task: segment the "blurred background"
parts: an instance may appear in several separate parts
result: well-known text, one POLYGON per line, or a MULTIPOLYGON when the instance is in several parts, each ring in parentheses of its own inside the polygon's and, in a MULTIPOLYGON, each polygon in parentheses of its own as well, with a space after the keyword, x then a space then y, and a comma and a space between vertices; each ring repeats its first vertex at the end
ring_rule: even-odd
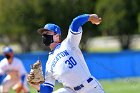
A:
MULTIPOLYGON (((47 23, 55 23, 61 27, 62 35, 62 39, 65 39, 67 35, 69 26, 73 19, 75 17, 81 14, 88 14, 95 13, 102 18, 102 22, 99 26, 93 25, 89 22, 83 26, 83 36, 81 41, 80 46, 87 62, 89 68, 92 74, 98 79, 99 79, 104 88, 106 93, 139 93, 140 89, 140 42, 140 0, 11 0, 13 1, 5 0, 0 0, 0 59, 4 58, 3 57, 2 52, 2 48, 6 45, 11 46, 15 52, 17 57, 21 58, 28 72, 29 72, 30 68, 31 63, 32 65, 39 57, 42 61, 45 70, 45 63, 47 59, 48 48, 42 44, 41 37, 36 31, 38 28, 43 27, 47 23)), ((35 91, 31 89, 31 93, 35 93, 35 91)))

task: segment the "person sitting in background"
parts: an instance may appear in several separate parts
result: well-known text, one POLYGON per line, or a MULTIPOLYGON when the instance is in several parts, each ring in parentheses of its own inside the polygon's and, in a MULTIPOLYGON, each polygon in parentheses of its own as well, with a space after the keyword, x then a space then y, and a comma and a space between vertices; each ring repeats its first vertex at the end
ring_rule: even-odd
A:
POLYGON ((6 58, 3 58, 0 62, 0 77, 1 77, 6 74, 6 76, 2 82, 2 84, 0 86, 0 93, 9 93, 9 91, 12 87, 16 92, 17 93, 21 93, 23 91, 25 93, 29 93, 29 91, 26 80, 26 75, 27 73, 23 65, 21 60, 18 58, 14 57, 14 53, 12 48, 8 46, 7 46, 2 49, 4 50, 2 50, 5 57, 6 58))

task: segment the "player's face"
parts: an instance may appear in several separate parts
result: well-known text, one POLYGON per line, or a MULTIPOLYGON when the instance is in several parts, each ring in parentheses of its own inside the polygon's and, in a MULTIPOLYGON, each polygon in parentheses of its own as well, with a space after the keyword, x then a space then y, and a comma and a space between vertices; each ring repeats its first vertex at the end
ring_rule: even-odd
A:
POLYGON ((5 53, 4 56, 8 59, 12 58, 14 56, 13 52, 8 52, 10 53, 5 53))
POLYGON ((52 31, 47 31, 47 30, 43 32, 42 35, 42 43, 43 41, 44 45, 49 46, 53 43, 55 42, 55 44, 58 40, 58 34, 57 34, 52 31))

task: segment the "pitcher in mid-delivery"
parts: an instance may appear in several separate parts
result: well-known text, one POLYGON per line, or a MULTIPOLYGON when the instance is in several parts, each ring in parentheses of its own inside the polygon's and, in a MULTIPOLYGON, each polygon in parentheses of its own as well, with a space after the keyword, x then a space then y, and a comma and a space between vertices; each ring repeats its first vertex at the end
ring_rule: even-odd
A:
POLYGON ((35 88, 42 93, 86 93, 104 93, 104 90, 103 90, 101 85, 100 84, 91 74, 87 66, 83 56, 82 53, 79 48, 79 44, 81 39, 82 33, 82 25, 89 21, 96 25, 100 24, 101 20, 96 14, 84 14, 79 16, 74 19, 73 20, 69 28, 69 31, 67 36, 65 40, 61 42, 61 31, 59 27, 59 26, 50 23, 45 25, 45 27, 43 28, 41 28, 37 31, 41 34, 43 43, 51 49, 51 51, 49 54, 48 60, 46 64, 46 70, 45 81, 43 84, 37 85, 31 85, 35 88), (61 88, 53 92, 53 89, 55 84, 55 80, 56 80, 63 84, 64 88, 61 88))

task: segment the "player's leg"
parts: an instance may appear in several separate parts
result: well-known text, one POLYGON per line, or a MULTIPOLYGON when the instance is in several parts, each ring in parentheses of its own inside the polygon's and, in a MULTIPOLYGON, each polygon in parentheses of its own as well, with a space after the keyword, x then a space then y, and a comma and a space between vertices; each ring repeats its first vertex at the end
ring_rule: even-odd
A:
POLYGON ((91 81, 86 87, 83 91, 85 91, 85 93, 105 93, 100 83, 94 78, 95 79, 91 81))
POLYGON ((20 93, 22 91, 23 87, 22 82, 21 84, 20 80, 12 87, 13 91, 14 89, 16 93, 20 93))
POLYGON ((93 88, 97 89, 97 93, 105 93, 105 92, 101 84, 96 80, 96 81, 98 85, 99 86, 93 88))
POLYGON ((76 93, 76 92, 69 88, 61 88, 57 90, 52 93, 76 93))
POLYGON ((98 85, 97 86, 92 88, 92 89, 87 90, 85 93, 94 93, 92 92, 97 93, 105 93, 103 89, 98 85))
POLYGON ((23 89, 24 93, 31 93, 29 91, 29 87, 27 83, 26 78, 23 85, 23 89))
POLYGON ((9 93, 10 88, 17 82, 13 80, 10 80, 12 79, 8 76, 6 76, 3 81, 1 86, 1 90, 0 93, 9 93))
POLYGON ((13 86, 13 90, 17 91, 15 92, 17 93, 21 93, 19 92, 23 91, 23 93, 29 93, 29 89, 26 81, 26 79, 23 84, 20 82, 20 80, 13 86))

